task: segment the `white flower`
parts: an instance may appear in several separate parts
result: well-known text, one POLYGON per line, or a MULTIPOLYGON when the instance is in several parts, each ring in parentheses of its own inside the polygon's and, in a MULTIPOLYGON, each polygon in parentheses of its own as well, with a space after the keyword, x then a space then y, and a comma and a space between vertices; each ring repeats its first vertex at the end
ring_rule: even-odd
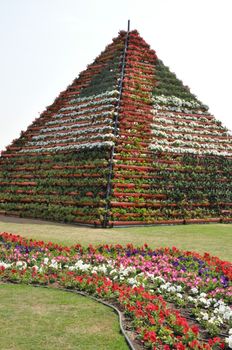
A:
POLYGON ((228 344, 229 348, 232 348, 232 335, 229 336, 229 337, 225 339, 225 342, 228 344))
POLYGON ((223 304, 221 304, 218 309, 218 312, 222 314, 224 314, 224 313, 226 310, 226 306, 223 304))
POLYGON ((204 297, 200 297, 199 300, 200 303, 204 304, 205 308, 208 308, 210 305, 210 301, 204 297))
POLYGON ((27 263, 24 261, 17 261, 16 263, 16 267, 20 268, 18 269, 21 270, 27 267, 27 263))
MULTIPOLYGON (((155 280, 165 283, 166 282, 165 279, 161 278, 163 277, 157 276, 153 278, 154 282, 155 280)), ((150 274, 149 277, 151 276, 150 274)))
POLYGON ((175 286, 172 286, 167 289, 168 291, 173 293, 177 291, 176 290, 175 286))
POLYGON ((207 295, 206 293, 201 293, 200 296, 201 297, 205 298, 207 295))
POLYGON ((232 319, 232 311, 226 311, 223 316, 224 319, 226 320, 230 320, 231 317, 232 319))
POLYGON ((70 271, 77 270, 85 271, 89 269, 92 266, 89 264, 85 264, 82 260, 78 260, 75 264, 74 266, 69 266, 69 268, 68 268, 70 271))
POLYGON ((58 269, 59 265, 58 267, 58 262, 54 259, 52 259, 50 264, 49 267, 56 269, 58 269))
POLYGON ((6 263, 2 261, 0 261, 0 267, 4 267, 6 269, 11 267, 12 265, 13 264, 6 263))
POLYGON ((106 266, 105 265, 104 263, 102 266, 101 264, 98 268, 98 271, 103 273, 106 274, 107 270, 106 266))
POLYGON ((201 312, 202 319, 207 321, 209 318, 208 314, 205 312, 201 312))
POLYGON ((135 279, 137 278, 130 278, 127 280, 130 285, 134 286, 138 286, 141 284, 135 279))
POLYGON ((207 321, 212 324, 213 323, 215 323, 216 318, 214 317, 216 316, 213 316, 207 321))
POLYGON ((196 287, 192 287, 194 288, 191 288, 191 292, 194 294, 197 294, 198 293, 198 289, 196 287))
POLYGON ((47 265, 49 260, 50 259, 46 257, 45 259, 44 257, 44 264, 47 265))

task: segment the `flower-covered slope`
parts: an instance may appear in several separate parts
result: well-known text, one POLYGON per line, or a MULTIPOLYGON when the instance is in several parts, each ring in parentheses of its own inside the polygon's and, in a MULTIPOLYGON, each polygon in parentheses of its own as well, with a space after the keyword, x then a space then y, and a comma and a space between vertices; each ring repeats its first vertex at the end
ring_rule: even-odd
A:
POLYGON ((112 225, 203 222, 209 221, 224 222, 232 221, 232 139, 225 128, 208 112, 208 108, 198 100, 180 80, 168 69, 135 30, 128 33, 122 32, 96 59, 55 101, 26 131, 3 152, 0 162, 0 213, 106 226, 112 225))
POLYGON ((232 349, 232 265, 208 254, 200 255, 196 253, 187 251, 181 251, 176 248, 167 248, 151 249, 147 245, 137 248, 130 244, 126 247, 106 245, 85 248, 78 244, 72 247, 64 247, 56 244, 30 240, 6 233, 0 233, 0 281, 5 282, 21 283, 51 286, 82 291, 120 307, 130 323, 136 337, 144 348, 152 350, 189 349, 201 350, 232 349))
POLYGON ((25 132, 2 153, 1 162, 0 185, 0 203, 1 213, 30 217, 35 217, 63 221, 74 221, 93 224, 100 223, 104 211, 110 154, 116 133, 115 122, 119 100, 119 84, 121 76, 123 54, 125 43, 126 33, 122 32, 113 41, 96 59, 58 98, 25 132))
POLYGON ((3 152, 3 156, 8 157, 10 153, 35 153, 54 152, 72 149, 100 147, 106 143, 111 144, 113 137, 112 133, 115 108, 118 102, 119 97, 118 86, 118 80, 120 77, 122 61, 122 55, 125 43, 125 33, 121 32, 119 36, 105 49, 85 71, 81 73, 67 89, 58 99, 60 103, 55 103, 46 110, 27 130, 17 141, 8 147, 6 152, 3 152))
POLYGON ((211 221, 216 222, 232 220, 232 138, 225 127, 208 112, 208 108, 197 99, 181 81, 176 78, 143 40, 135 30, 129 34, 129 40, 122 98, 122 106, 120 114, 120 137, 117 143, 113 181, 112 218, 114 224, 169 223, 204 222, 211 221))

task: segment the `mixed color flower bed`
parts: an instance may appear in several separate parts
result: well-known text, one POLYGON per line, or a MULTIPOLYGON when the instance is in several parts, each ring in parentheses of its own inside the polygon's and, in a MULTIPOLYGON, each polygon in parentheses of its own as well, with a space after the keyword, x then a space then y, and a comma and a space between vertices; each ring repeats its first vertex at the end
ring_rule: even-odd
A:
POLYGON ((106 300, 120 309, 130 321, 132 327, 137 337, 146 349, 221 349, 232 348, 232 264, 206 254, 202 256, 195 252, 181 251, 176 248, 167 248, 151 249, 146 244, 142 247, 137 248, 130 244, 125 247, 118 245, 104 245, 85 248, 78 244, 71 247, 64 247, 56 244, 30 240, 7 233, 0 233, 0 281, 7 282, 54 286, 62 288, 83 291, 98 298, 106 300))

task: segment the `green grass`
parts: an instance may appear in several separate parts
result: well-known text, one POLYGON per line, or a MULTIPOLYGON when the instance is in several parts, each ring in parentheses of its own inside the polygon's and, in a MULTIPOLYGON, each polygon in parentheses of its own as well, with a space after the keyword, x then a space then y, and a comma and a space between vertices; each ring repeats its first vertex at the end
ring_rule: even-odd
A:
POLYGON ((1 350, 55 350, 59 349, 72 350, 129 350, 123 337, 119 332, 118 316, 110 309, 90 299, 77 295, 66 292, 49 289, 37 288, 31 286, 15 285, 0 285, 0 346, 1 350))
POLYGON ((232 243, 232 224, 216 224, 194 225, 161 226, 145 227, 140 227, 105 229, 97 229, 82 227, 71 225, 59 224, 41 221, 22 219, 16 219, 4 217, 0 217, 0 231, 10 232, 38 240, 51 241, 67 245, 71 245, 78 242, 85 246, 91 243, 94 245, 104 243, 119 243, 123 245, 131 242, 135 245, 140 246, 146 243, 153 248, 163 246, 175 246, 181 249, 197 251, 201 253, 208 252, 219 257, 224 260, 232 261, 231 247, 232 243))

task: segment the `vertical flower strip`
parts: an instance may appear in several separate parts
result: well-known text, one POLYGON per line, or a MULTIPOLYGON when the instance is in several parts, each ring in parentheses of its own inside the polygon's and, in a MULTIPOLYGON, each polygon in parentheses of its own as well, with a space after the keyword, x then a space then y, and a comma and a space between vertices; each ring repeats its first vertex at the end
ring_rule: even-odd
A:
POLYGON ((156 58, 155 54, 138 34, 137 30, 129 33, 128 47, 126 58, 125 76, 123 83, 123 90, 119 115, 119 137, 116 144, 116 149, 114 171, 113 189, 111 206, 112 208, 112 224, 124 224, 136 222, 137 210, 138 206, 145 210, 147 193, 144 194, 141 188, 141 183, 144 178, 149 178, 150 163, 148 147, 151 139, 150 126, 152 118, 151 108, 152 102, 152 91, 154 83, 154 63, 156 58))
POLYGON ((47 243, 24 239, 23 237, 2 233, 0 237, 0 280, 26 283, 52 285, 84 291, 114 303, 119 304, 129 318, 136 333, 147 349, 211 349, 230 348, 232 312, 231 306, 226 305, 226 294, 232 286, 231 276, 232 264, 206 254, 202 256, 196 253, 181 251, 175 248, 163 248, 153 250, 146 246, 137 249, 131 245, 125 247, 108 245, 84 248, 79 245, 72 247, 64 247, 51 243, 47 243), (188 310, 193 300, 197 302, 195 307, 198 311, 196 318, 200 325, 209 332, 209 327, 216 329, 213 323, 222 320, 218 333, 211 337, 205 333, 199 332, 199 328, 193 319, 190 324, 182 314, 188 310), (223 286, 224 294, 217 294, 213 299, 210 295, 217 284, 223 286), (212 312, 213 316, 210 322, 198 319, 200 314, 208 314, 212 312), (172 295, 172 305, 181 305, 179 310, 168 306, 167 302, 172 295), (219 306, 210 306, 211 301, 219 306), (203 333, 205 340, 200 340, 203 333), (162 295, 158 293, 162 289, 162 295))
MULTIPOLYGON (((125 39, 125 43, 124 48, 121 65, 121 75, 119 79, 118 80, 118 87, 119 95, 118 102, 115 108, 114 129, 114 136, 116 137, 118 136, 118 132, 119 116, 118 116, 121 104, 121 100, 123 88, 123 84, 125 72, 125 67, 127 51, 128 47, 129 33, 130 27, 128 22, 128 28, 125 39)), ((109 224, 109 219, 110 211, 109 213, 110 205, 110 197, 112 190, 113 165, 114 158, 115 152, 115 145, 116 144, 112 145, 109 162, 109 170, 107 186, 106 193, 106 203, 104 216, 104 220, 102 224, 103 227, 107 227, 109 224)))

